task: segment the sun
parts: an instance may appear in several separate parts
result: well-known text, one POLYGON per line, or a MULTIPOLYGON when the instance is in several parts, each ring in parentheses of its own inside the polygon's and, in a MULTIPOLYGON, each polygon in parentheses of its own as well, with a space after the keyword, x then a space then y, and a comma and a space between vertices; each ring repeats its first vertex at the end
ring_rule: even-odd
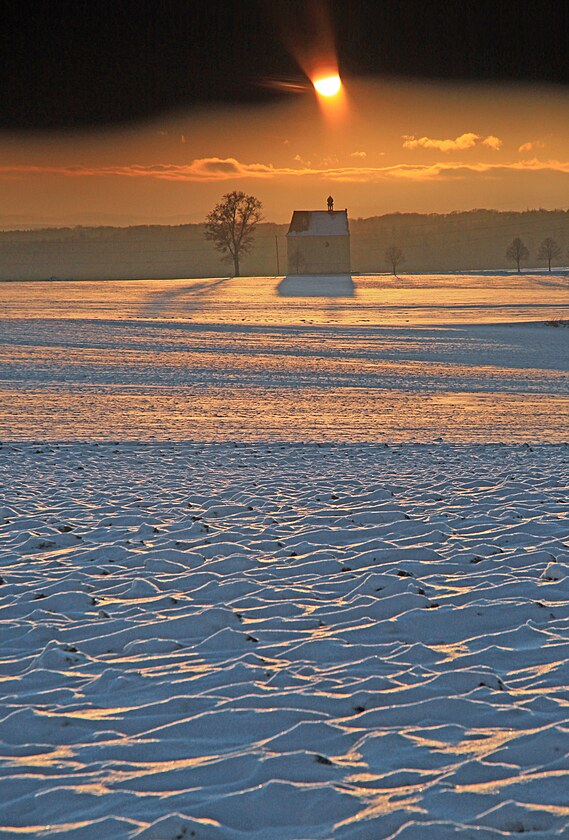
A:
POLYGON ((341 85, 341 80, 338 74, 332 75, 316 79, 313 83, 315 89, 321 96, 328 97, 334 96, 340 91, 341 85))

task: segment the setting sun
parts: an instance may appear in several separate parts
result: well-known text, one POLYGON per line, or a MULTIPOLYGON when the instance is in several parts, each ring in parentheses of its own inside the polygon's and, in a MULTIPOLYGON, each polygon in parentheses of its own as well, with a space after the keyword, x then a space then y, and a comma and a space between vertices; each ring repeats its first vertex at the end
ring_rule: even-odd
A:
POLYGON ((320 95, 327 97, 335 96, 339 91, 341 87, 341 80, 338 74, 334 74, 326 77, 315 80, 313 83, 316 90, 320 95))

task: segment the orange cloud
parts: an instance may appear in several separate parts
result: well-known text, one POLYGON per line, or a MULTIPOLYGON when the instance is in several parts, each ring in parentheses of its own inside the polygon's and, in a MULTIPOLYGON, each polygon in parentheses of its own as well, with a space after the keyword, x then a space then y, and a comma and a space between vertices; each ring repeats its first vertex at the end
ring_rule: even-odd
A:
POLYGON ((472 133, 464 133, 453 140, 451 139, 433 139, 425 136, 420 138, 415 138, 414 136, 404 135, 403 148, 410 149, 424 148, 429 149, 434 149, 445 152, 458 151, 466 150, 474 147, 480 138, 479 135, 472 133))
MULTIPOLYGON (((285 172, 289 170, 275 170, 271 164, 243 164, 233 158, 224 159, 214 157, 210 158, 197 159, 186 165, 167 164, 140 165, 87 167, 79 166, 44 166, 38 165, 0 166, 0 174, 11 175, 60 175, 72 177, 96 176, 101 177, 147 177, 159 179, 200 181, 225 180, 242 177, 270 177, 276 172, 285 172)), ((290 172, 297 172, 292 168, 290 172)))
POLYGON ((188 165, 167 164, 89 167, 73 166, 66 167, 48 166, 0 166, 0 176, 5 178, 48 175, 71 177, 106 177, 151 178, 162 180, 194 182, 219 182, 243 179, 311 178, 350 182, 371 182, 386 179, 402 179, 423 181, 433 179, 466 177, 470 175, 493 176, 508 172, 551 171, 569 175, 569 162, 553 160, 542 161, 536 158, 505 163, 442 161, 431 164, 397 164, 373 167, 363 165, 339 166, 329 164, 318 167, 307 165, 292 167, 280 167, 262 163, 243 163, 233 158, 224 159, 213 157, 194 160, 188 165))
POLYGON ((487 137, 482 140, 482 144, 494 150, 498 151, 502 146, 502 140, 496 136, 492 135, 488 135, 487 137))
POLYGON ((490 135, 484 138, 474 133, 465 133, 453 139, 435 139, 424 136, 420 138, 408 135, 403 135, 403 148, 410 149, 416 149, 421 148, 437 150, 447 153, 451 152, 468 150, 473 148, 480 142, 484 145, 495 150, 499 150, 502 145, 501 139, 493 135, 490 135))
POLYGON ((535 141, 530 141, 523 144, 518 147, 518 152, 522 153, 526 153, 532 151, 536 149, 542 149, 546 145, 542 141, 538 140, 533 140, 535 141))

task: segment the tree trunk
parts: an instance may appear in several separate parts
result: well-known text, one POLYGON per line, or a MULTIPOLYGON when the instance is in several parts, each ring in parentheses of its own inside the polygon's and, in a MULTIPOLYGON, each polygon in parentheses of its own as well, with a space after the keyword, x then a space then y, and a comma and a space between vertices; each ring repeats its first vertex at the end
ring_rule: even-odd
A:
POLYGON ((237 252, 233 254, 234 268, 234 276, 238 277, 240 276, 239 255, 237 252))
POLYGON ((516 261, 517 261, 517 273, 520 274, 520 258, 518 257, 516 261))
POLYGON ((551 256, 548 261, 548 268, 550 274, 551 272, 551 256))

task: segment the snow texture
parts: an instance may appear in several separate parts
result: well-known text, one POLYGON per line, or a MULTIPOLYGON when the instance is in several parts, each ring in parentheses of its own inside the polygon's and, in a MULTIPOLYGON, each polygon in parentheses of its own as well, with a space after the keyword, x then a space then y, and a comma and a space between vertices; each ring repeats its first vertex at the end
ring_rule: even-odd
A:
POLYGON ((352 296, 340 297, 320 285, 313 297, 279 291, 280 278, 90 283, 1 284, 0 493, 0 836, 104 840, 329 840, 491 840, 521 836, 543 840, 569 835, 569 665, 569 343, 567 277, 356 277, 352 296))
POLYGON ((312 297, 303 281, 290 291, 290 278, 247 278, 207 280, 0 284, 0 440, 169 440, 406 441, 431 441, 441 436, 453 442, 560 441, 569 440, 569 328, 569 277, 356 277, 352 296, 338 296, 338 283, 312 281, 312 297))
POLYGON ((320 236, 324 237, 337 236, 349 236, 349 230, 348 219, 346 210, 327 211, 314 211, 294 211, 290 226, 287 235, 291 237, 301 237, 320 236))
POLYGON ((6 491, 0 515, 1 769, 0 837, 26 828, 36 836, 92 838, 348 838, 500 837, 510 832, 545 838, 569 832, 569 804, 564 780, 569 766, 568 670, 569 446, 425 445, 87 444, 3 445, 0 454, 6 491))

